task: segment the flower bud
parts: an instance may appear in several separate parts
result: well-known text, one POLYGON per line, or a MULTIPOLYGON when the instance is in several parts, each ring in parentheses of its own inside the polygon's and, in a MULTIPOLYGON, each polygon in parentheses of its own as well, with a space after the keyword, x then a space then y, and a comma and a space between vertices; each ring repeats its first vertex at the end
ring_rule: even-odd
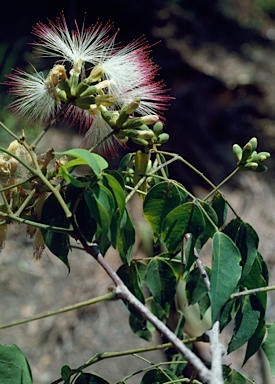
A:
POLYGON ((99 64, 95 66, 90 73, 90 74, 86 80, 87 82, 91 84, 92 83, 99 82, 101 80, 103 73, 103 72, 102 68, 100 64, 99 64))
POLYGON ((133 101, 129 104, 128 105, 126 109, 126 113, 129 115, 131 115, 138 107, 140 103, 140 101, 141 100, 137 99, 133 101))
POLYGON ((238 162, 240 162, 242 158, 243 151, 241 147, 237 144, 234 144, 232 148, 233 150, 233 152, 238 162))
POLYGON ((156 141, 160 144, 163 144, 167 142, 168 141, 170 136, 169 135, 168 133, 161 133, 158 137, 158 141, 156 141))
POLYGON ((148 125, 154 124, 154 123, 158 122, 159 118, 157 115, 149 115, 145 116, 142 116, 141 119, 142 123, 148 125))
POLYGON ((249 141, 243 148, 243 151, 241 160, 241 164, 245 164, 247 160, 248 160, 252 153, 252 145, 249 141))
POLYGON ((162 133, 163 129, 163 124, 162 122, 158 122, 156 123, 155 123, 153 127, 153 132, 157 135, 155 136, 159 136, 162 133))
POLYGON ((91 105, 95 103, 95 97, 93 96, 87 96, 89 97, 77 98, 75 99, 74 104, 76 106, 80 108, 81 109, 85 110, 89 110, 91 105))
POLYGON ((258 142, 256 137, 254 137, 250 139, 249 142, 251 144, 252 148, 252 152, 256 150, 257 148, 258 142))
POLYGON ((140 145, 144 146, 148 146, 149 144, 149 142, 147 140, 139 138, 132 138, 132 141, 137 144, 140 145))

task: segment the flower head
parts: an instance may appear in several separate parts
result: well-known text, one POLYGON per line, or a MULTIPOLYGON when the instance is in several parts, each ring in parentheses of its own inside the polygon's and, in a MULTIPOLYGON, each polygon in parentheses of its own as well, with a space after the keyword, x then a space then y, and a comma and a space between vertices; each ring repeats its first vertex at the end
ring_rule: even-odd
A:
MULTIPOLYGON (((89 28, 80 28, 75 21, 75 31, 70 32, 67 26, 64 14, 55 22, 49 21, 48 25, 39 22, 33 30, 34 35, 38 36, 38 42, 34 43, 36 49, 43 57, 54 57, 58 60, 45 79, 41 73, 36 72, 30 75, 20 70, 9 76, 9 84, 13 87, 12 92, 16 99, 11 105, 14 111, 22 115, 28 115, 31 120, 45 121, 52 117, 57 110, 66 117, 70 117, 71 121, 76 122, 88 132, 84 141, 94 145, 101 141, 107 134, 108 138, 115 126, 115 119, 126 106, 135 104, 138 99, 137 107, 126 118, 151 115, 162 115, 170 98, 166 93, 163 83, 155 80, 159 69, 150 58, 150 47, 144 38, 136 39, 123 48, 115 45, 116 32, 112 36, 108 35, 113 25, 109 23, 105 25, 98 23, 89 28), (65 62, 69 62, 71 66, 68 74, 65 68, 65 62), (109 113, 110 119, 106 118, 109 113)), ((105 150, 112 152, 116 138, 109 138, 105 146, 105 150)), ((114 129, 121 129, 119 125, 114 129)))
POLYGON ((22 116, 27 116, 29 120, 42 122, 49 119, 50 117, 54 115, 59 104, 55 86, 49 78, 45 78, 42 72, 34 72, 33 75, 19 69, 16 69, 13 74, 8 76, 9 80, 8 83, 11 87, 11 92, 16 98, 9 106, 12 110, 22 116))
POLYGON ((83 24, 81 30, 76 22, 75 23, 76 30, 70 32, 67 25, 66 20, 62 13, 61 16, 56 22, 49 21, 49 25, 39 22, 33 30, 33 34, 39 38, 38 42, 33 43, 37 47, 37 52, 43 56, 49 57, 55 57, 69 62, 74 66, 81 62, 86 63, 97 64, 105 57, 109 47, 113 45, 114 37, 110 37, 107 35, 113 25, 108 22, 105 26, 101 23, 96 23, 95 25, 85 29, 83 24))

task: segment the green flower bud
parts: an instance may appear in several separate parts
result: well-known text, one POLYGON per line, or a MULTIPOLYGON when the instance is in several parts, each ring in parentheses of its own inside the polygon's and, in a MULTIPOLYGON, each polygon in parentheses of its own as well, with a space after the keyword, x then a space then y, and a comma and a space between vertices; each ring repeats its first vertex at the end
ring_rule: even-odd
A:
POLYGON ((271 157, 271 154, 269 152, 263 151, 264 152, 259 152, 258 155, 261 162, 266 160, 271 157))
POLYGON ((138 118, 131 118, 127 119, 127 121, 122 124, 122 128, 139 128, 142 124, 143 126, 142 118, 140 117, 136 117, 138 118))
POLYGON ((242 158, 243 151, 241 147, 237 144, 234 144, 232 148, 233 150, 234 155, 235 155, 238 162, 240 162, 242 158))
POLYGON ((78 85, 76 92, 76 96, 79 97, 85 97, 94 95, 98 93, 97 88, 96 86, 91 86, 84 81, 78 85))
POLYGON ((248 162, 245 164, 240 166, 240 171, 254 171, 258 168, 259 164, 255 162, 248 162))
POLYGON ((260 164, 259 164, 257 168, 254 170, 253 171, 258 173, 265 172, 269 169, 268 168, 266 165, 260 164))
POLYGON ((250 139, 249 142, 251 144, 252 148, 252 152, 256 150, 257 148, 258 142, 256 137, 254 137, 250 139))
POLYGON ((169 135, 168 133, 161 133, 158 137, 158 141, 156 141, 160 144, 163 144, 167 142, 168 141, 170 136, 169 135))
POLYGON ((153 132, 154 132, 156 136, 158 136, 162 133, 163 129, 163 124, 162 122, 158 122, 154 124, 153 128, 153 132))
POLYGON ((123 129, 119 130, 119 133, 125 136, 127 136, 131 138, 137 138, 139 137, 139 133, 141 133, 137 130, 133 129, 123 129))
POLYGON ((137 144, 140 145, 144 146, 148 146, 149 144, 149 142, 147 140, 138 138, 132 138, 132 141, 137 144))
POLYGON ((140 101, 141 100, 137 99, 135 100, 128 105, 127 105, 126 109, 126 113, 129 115, 131 115, 138 107, 140 103, 140 101))
POLYGON ((139 135, 137 136, 142 139, 152 139, 150 138, 154 137, 154 132, 150 130, 146 131, 138 131, 139 135))
POLYGON ((243 151, 241 160, 241 164, 245 164, 247 160, 248 160, 252 153, 252 145, 250 142, 248 143, 243 147, 243 151))
POLYGON ((93 96, 87 96, 89 97, 78 98, 74 101, 74 105, 84 110, 89 110, 91 105, 95 103, 95 97, 93 96))

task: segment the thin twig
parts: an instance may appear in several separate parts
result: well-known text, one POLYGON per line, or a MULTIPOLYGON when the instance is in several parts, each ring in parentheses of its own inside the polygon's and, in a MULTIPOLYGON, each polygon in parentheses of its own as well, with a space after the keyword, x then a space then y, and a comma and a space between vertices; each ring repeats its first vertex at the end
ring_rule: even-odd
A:
POLYGON ((2 325, 0 325, 0 329, 4 329, 20 325, 45 318, 60 314, 67 312, 87 306, 100 302, 115 299, 115 293, 113 292, 108 292, 107 294, 100 296, 96 298, 81 302, 78 303, 73 305, 58 309, 59 310, 49 312, 39 315, 25 319, 13 322, 8 324, 2 325))

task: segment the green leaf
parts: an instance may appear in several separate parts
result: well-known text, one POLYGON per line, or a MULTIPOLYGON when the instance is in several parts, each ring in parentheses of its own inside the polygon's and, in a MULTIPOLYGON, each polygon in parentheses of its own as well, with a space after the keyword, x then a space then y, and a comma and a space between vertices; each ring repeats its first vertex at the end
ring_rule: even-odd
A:
MULTIPOLYGON (((208 292, 205 283, 204 278, 203 278, 200 270, 196 266, 192 271, 188 273, 186 280, 186 293, 188 301, 189 304, 192 305, 200 301, 207 293, 208 292)), ((207 267, 205 267, 205 270, 208 275, 209 278, 210 275, 210 269, 207 267)))
POLYGON ((80 375, 75 382, 77 384, 111 384, 103 378, 95 374, 91 373, 81 373, 80 375))
POLYGON ((97 224, 95 220, 91 214, 87 204, 84 198, 84 189, 75 187, 73 185, 69 185, 66 190, 66 202, 71 211, 74 212, 76 220, 81 232, 88 241, 91 242, 95 233, 97 229, 97 224))
POLYGON ((135 335, 147 341, 152 341, 152 331, 149 329, 152 328, 149 322, 147 322, 144 318, 140 317, 142 318, 137 317, 131 313, 130 312, 129 320, 129 324, 135 335))
POLYGON ((161 228, 163 222, 168 213, 170 212, 179 205, 181 201, 181 197, 178 189, 173 183, 167 182, 160 182, 150 189, 145 198, 143 208, 145 219, 149 222, 152 227, 154 235, 154 241, 157 242, 160 236, 161 228))
POLYGON ((192 233, 194 237, 198 237, 200 233, 202 233, 205 227, 205 221, 203 215, 198 207, 195 203, 186 203, 179 206, 174 209, 168 214, 164 220, 161 231, 161 236, 169 252, 174 253, 178 252, 181 248, 181 245, 183 237, 186 233, 192 233))
MULTIPOLYGON (((144 295, 141 288, 141 284, 139 276, 139 272, 136 263, 131 263, 130 265, 124 264, 118 269, 117 273, 118 275, 130 291, 140 302, 144 304, 145 300, 144 295)), ((127 305, 129 309, 132 313, 140 318, 141 316, 139 312, 132 307, 127 305)))
POLYGON ((16 384, 32 384, 32 376, 30 368, 26 358, 20 349, 15 345, 0 345, 0 384, 9 384, 7 383, 16 384))
POLYGON ((275 347, 274 349, 275 341, 275 323, 271 323, 273 324, 268 324, 266 327, 267 335, 263 343, 262 344, 262 348, 266 356, 269 363, 272 376, 275 376, 275 347))
POLYGON ((224 384, 246 384, 249 382, 253 382, 248 379, 248 378, 231 368, 227 366, 223 366, 223 374, 224 384))
POLYGON ((259 349, 263 341, 266 331, 265 322, 264 318, 260 318, 258 324, 258 326, 255 332, 252 337, 248 341, 244 360, 243 365, 247 362, 249 358, 255 354, 259 349))
POLYGON ((59 177, 59 176, 63 177, 63 179, 69 183, 78 188, 82 188, 89 185, 91 183, 87 181, 81 181, 81 179, 73 176, 64 166, 60 166, 60 168, 57 176, 59 177))
POLYGON ((104 185, 100 184, 96 184, 84 192, 84 196, 91 215, 96 220, 97 224, 101 227, 103 236, 107 236, 109 231, 111 222, 115 208, 115 204, 114 199, 112 194, 104 185))
POLYGON ((61 152, 55 153, 56 155, 67 156, 73 157, 79 159, 80 163, 78 164, 85 164, 91 168, 95 174, 95 175, 100 176, 103 170, 107 168, 108 164, 106 160, 98 154, 89 152, 88 150, 81 148, 77 148, 75 149, 71 149, 64 152, 61 152))
POLYGON ((239 348, 247 342, 253 335, 258 325, 260 314, 260 312, 252 308, 249 295, 241 299, 241 304, 235 318, 235 326, 233 335, 229 343, 228 348, 228 354, 239 348))
MULTIPOLYGON (((68 255, 70 247, 70 240, 69 235, 44 229, 41 229, 42 236, 46 245, 52 253, 60 259, 68 268, 70 270, 68 259, 68 255)), ((46 200, 43 206, 41 216, 41 222, 48 225, 60 227, 65 228, 69 228, 69 222, 65 215, 63 210, 57 200, 52 193, 46 200)))
POLYGON ((116 248, 119 253, 121 259, 124 264, 128 263, 129 264, 131 260, 132 252, 134 247, 135 241, 135 230, 133 226, 132 222, 126 209, 124 209, 123 215, 121 221, 115 218, 112 220, 110 229, 111 229, 112 244, 114 248, 116 248))
POLYGON ((195 247, 198 253, 199 252, 200 252, 205 243, 207 242, 209 238, 213 237, 214 234, 216 230, 216 228, 218 221, 217 215, 215 211, 208 202, 200 201, 200 205, 202 213, 204 217, 205 222, 205 226, 204 230, 197 238, 195 243, 193 247, 195 247))
POLYGON ((220 228, 224 223, 227 217, 228 206, 226 201, 223 196, 223 195, 218 192, 214 195, 213 201, 212 199, 211 203, 212 207, 215 211, 217 215, 218 220, 217 225, 220 228))
POLYGON ((237 247, 234 243, 228 236, 221 232, 216 232, 213 238, 213 245, 212 268, 210 280, 211 287, 210 290, 210 297, 212 313, 212 321, 214 322, 224 304, 230 299, 230 295, 234 292, 241 276, 242 269, 240 265, 241 259, 240 253, 237 247))
POLYGON ((109 190, 112 194, 117 206, 120 218, 122 217, 124 213, 125 203, 125 195, 124 190, 118 180, 110 174, 104 174, 101 181, 109 190))
POLYGON ((61 370, 61 376, 64 381, 64 382, 70 378, 72 372, 71 368, 67 365, 66 365, 62 367, 61 370))
POLYGON ((176 277, 171 267, 167 262, 157 258, 153 258, 148 265, 145 282, 149 290, 153 296, 155 300, 164 310, 167 316, 169 315, 169 311, 172 300, 173 301, 176 291, 176 284, 177 282, 176 277))
POLYGON ((141 381, 140 384, 158 384, 165 383, 168 381, 177 380, 178 378, 171 372, 167 370, 163 369, 159 369, 155 368, 157 369, 153 369, 146 372, 141 381))

